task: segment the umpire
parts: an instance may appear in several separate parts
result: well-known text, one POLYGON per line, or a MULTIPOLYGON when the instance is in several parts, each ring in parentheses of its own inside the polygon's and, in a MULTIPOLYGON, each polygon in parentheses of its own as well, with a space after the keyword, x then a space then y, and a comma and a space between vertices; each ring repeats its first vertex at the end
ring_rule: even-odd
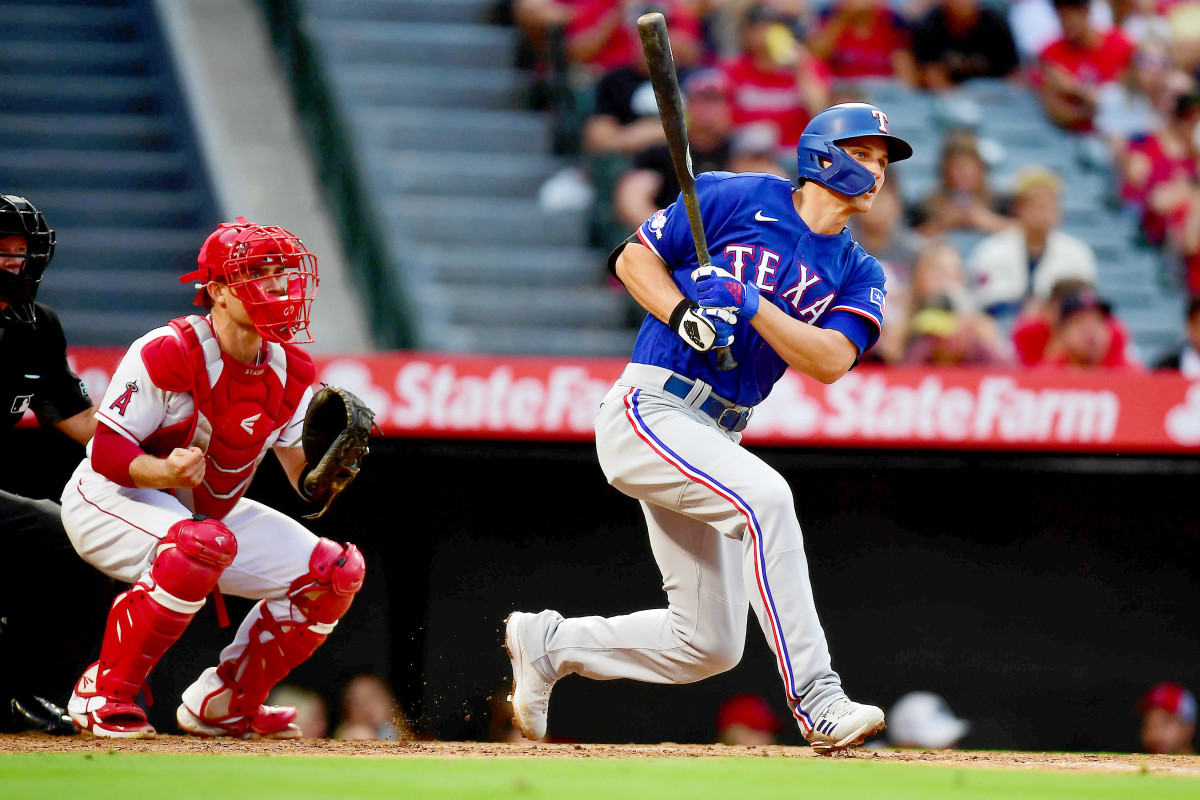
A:
MULTIPOLYGON (((57 502, 29 499, 0 489, 0 547, 7 565, 0 587, 0 731, 36 730, 56 734, 71 734, 77 730, 54 700, 69 685, 81 651, 96 626, 91 623, 96 609, 105 610, 112 582, 77 556, 64 531, 57 502)), ((24 197, 0 194, 0 450, 11 468, 14 464, 13 429, 27 410, 33 411, 43 428, 53 426, 84 446, 95 432, 94 405, 81 381, 67 365, 65 334, 56 313, 34 300, 44 272, 54 255, 55 235, 40 212, 24 197)))

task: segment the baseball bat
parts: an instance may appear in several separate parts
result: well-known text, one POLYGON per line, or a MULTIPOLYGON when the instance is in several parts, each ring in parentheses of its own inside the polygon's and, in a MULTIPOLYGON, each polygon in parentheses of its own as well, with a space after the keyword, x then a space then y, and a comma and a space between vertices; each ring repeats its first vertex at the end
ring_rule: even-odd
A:
MULTIPOLYGON (((671 49, 665 18, 662 13, 654 12, 640 16, 637 22, 643 49, 675 172, 681 189, 700 267, 711 267, 711 262, 699 206, 688 141, 680 87, 671 49)), ((728 346, 717 347, 717 368, 724 371, 735 368, 737 364, 728 346)))

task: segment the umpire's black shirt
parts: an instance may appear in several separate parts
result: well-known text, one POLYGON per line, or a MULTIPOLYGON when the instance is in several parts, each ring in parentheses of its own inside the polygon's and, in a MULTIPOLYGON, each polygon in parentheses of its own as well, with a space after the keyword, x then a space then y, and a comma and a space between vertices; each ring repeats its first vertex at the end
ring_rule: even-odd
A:
POLYGON ((8 439, 8 433, 19 422, 26 410, 31 408, 44 428, 91 408, 92 402, 82 381, 67 365, 65 335, 57 315, 47 306, 35 302, 35 324, 15 322, 0 315, 0 444, 8 439))

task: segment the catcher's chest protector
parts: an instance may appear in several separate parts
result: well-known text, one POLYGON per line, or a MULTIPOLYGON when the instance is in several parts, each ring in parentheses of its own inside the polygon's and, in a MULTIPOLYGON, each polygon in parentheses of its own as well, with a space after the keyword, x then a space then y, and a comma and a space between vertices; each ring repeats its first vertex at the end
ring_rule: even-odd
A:
POLYGON ((181 432, 180 442, 156 441, 154 451, 163 456, 170 448, 195 442, 207 452, 204 482, 193 490, 175 490, 178 497, 195 512, 219 519, 229 512, 244 493, 266 451, 268 438, 291 420, 305 392, 316 376, 312 360, 296 346, 270 343, 268 363, 252 367, 222 353, 207 319, 192 315, 169 323, 180 338, 164 337, 145 347, 141 357, 156 385, 170 391, 191 392, 197 410, 188 424, 173 427, 181 432))

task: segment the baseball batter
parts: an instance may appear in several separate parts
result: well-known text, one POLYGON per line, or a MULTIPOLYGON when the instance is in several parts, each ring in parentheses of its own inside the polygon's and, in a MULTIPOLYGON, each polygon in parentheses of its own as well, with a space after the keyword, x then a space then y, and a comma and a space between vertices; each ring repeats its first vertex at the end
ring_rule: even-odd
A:
POLYGON ((117 368, 99 408, 96 435, 62 495, 64 525, 78 554, 105 573, 132 586, 112 604, 98 660, 78 678, 67 711, 80 728, 100 737, 142 738, 156 734, 136 700, 149 671, 181 634, 213 590, 258 600, 217 662, 185 690, 176 718, 185 733, 208 736, 293 738, 301 735, 294 708, 262 705, 271 688, 322 643, 348 609, 363 580, 365 564, 356 547, 319 538, 284 514, 242 497, 267 451, 273 450, 298 490, 309 465, 297 444, 312 393, 315 365, 297 344, 311 341, 307 323, 318 280, 316 259, 293 234, 281 228, 252 225, 241 218, 218 227, 201 246, 197 269, 180 280, 197 282, 196 304, 206 306, 209 315, 179 318, 135 341, 117 368))
POLYGON ((852 214, 869 211, 889 163, 910 157, 912 147, 889 132, 887 116, 875 106, 854 102, 828 108, 809 121, 798 147, 800 189, 781 178, 758 174, 705 173, 696 178, 700 208, 714 266, 700 269, 682 198, 650 218, 609 259, 616 275, 649 313, 636 340, 632 360, 605 399, 595 420, 599 463, 611 484, 641 502, 669 606, 613 618, 564 618, 555 611, 510 614, 504 639, 512 662, 514 722, 531 739, 545 736, 549 695, 556 680, 572 673, 595 679, 627 678, 658 683, 689 683, 731 669, 742 657, 749 603, 774 651, 790 711, 813 748, 824 753, 852 746, 885 727, 882 709, 849 701, 834 670, 814 601, 791 489, 775 470, 740 446, 740 432, 788 366, 826 384, 838 380, 878 338, 884 311, 884 274, 879 262, 854 242, 844 225, 852 214), (730 345, 739 367, 719 372, 713 347, 730 345))
MULTIPOLYGON (((64 531, 57 502, 34 499, 0 490, 0 546, 39 566, 33 570, 13 570, 0 585, 0 731, 34 730, 56 734, 73 734, 77 731, 59 704, 64 686, 79 668, 75 658, 86 658, 85 648, 93 646, 94 622, 89 615, 97 613, 111 595, 113 581, 78 559, 64 531), (66 590, 48 591, 45 578, 49 573, 66 590)), ((67 364, 65 333, 53 309, 34 300, 56 247, 56 236, 43 215, 26 197, 0 194, 0 448, 11 453, 10 433, 29 409, 44 429, 55 428, 85 446, 96 428, 93 403, 82 382, 67 364)), ((28 460, 12 459, 12 467, 28 469, 28 460)))

